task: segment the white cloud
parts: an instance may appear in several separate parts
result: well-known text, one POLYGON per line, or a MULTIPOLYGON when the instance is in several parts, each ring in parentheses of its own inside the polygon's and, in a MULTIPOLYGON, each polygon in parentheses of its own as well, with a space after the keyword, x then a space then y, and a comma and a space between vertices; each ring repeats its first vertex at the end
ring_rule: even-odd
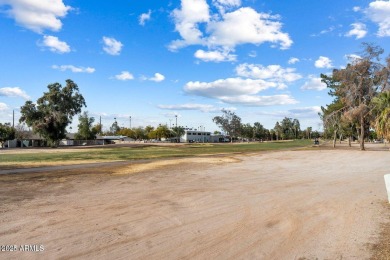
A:
POLYGON ((354 6, 356 7, 353 7, 353 11, 355 12, 359 12, 361 9, 362 8, 358 6, 354 6))
POLYGON ((217 51, 211 51, 197 50, 194 55, 197 58, 205 62, 218 62, 231 61, 235 61, 236 59, 236 55, 229 54, 229 52, 217 51))
POLYGON ((93 73, 95 72, 95 68, 87 67, 78 67, 71 65, 63 65, 59 66, 57 65, 53 65, 52 68, 57 70, 64 71, 69 70, 75 73, 93 73))
POLYGON ((378 24, 379 28, 377 35, 380 37, 390 36, 390 1, 386 1, 378 0, 370 3, 368 8, 365 11, 369 18, 374 22, 378 24))
POLYGON ((103 49, 105 52, 111 55, 119 55, 122 49, 123 45, 121 42, 113 38, 103 36, 103 41, 104 45, 103 49))
POLYGON ((321 111, 321 107, 319 106, 315 106, 311 107, 305 107, 297 108, 289 110, 287 111, 293 116, 291 117, 302 119, 300 118, 305 118, 318 117, 318 113, 322 112, 321 111))
POLYGON ((179 33, 183 40, 178 40, 174 41, 170 44, 169 49, 173 51, 185 46, 189 45, 198 44, 202 44, 206 43, 202 39, 203 34, 199 29, 198 24, 203 23, 207 23, 210 18, 209 11, 209 7, 206 0, 181 0, 181 9, 175 9, 172 14, 175 22, 175 30, 179 33))
POLYGON ((148 10, 148 13, 144 13, 140 15, 139 20, 139 24, 143 26, 145 25, 145 22, 151 19, 151 10, 148 10))
POLYGON ((276 84, 267 82, 263 80, 259 79, 253 80, 255 79, 230 78, 225 79, 221 79, 211 82, 202 82, 196 81, 194 82, 190 81, 185 85, 184 90, 188 93, 201 96, 218 98, 226 96, 247 95, 252 95, 256 94, 261 91, 265 90, 271 87, 276 87, 276 84))
POLYGON ((300 121, 302 127, 302 123, 301 119, 306 119, 310 118, 319 119, 318 113, 321 112, 321 107, 317 106, 312 106, 314 107, 299 107, 285 111, 259 111, 255 113, 259 115, 270 116, 274 118, 281 118, 285 117, 294 118, 298 118, 300 121))
POLYGON ((261 91, 274 87, 278 85, 272 82, 267 82, 261 79, 226 78, 228 79, 220 79, 213 82, 189 82, 184 86, 184 91, 190 94, 211 98, 214 98, 225 103, 249 106, 283 105, 288 104, 293 104, 297 103, 293 98, 287 95, 262 96, 256 95, 261 91))
POLYGON ((356 36, 356 39, 360 39, 365 37, 367 33, 367 28, 365 24, 361 23, 355 23, 351 24, 352 29, 345 35, 349 37, 356 36))
POLYGON ((134 78, 134 77, 130 72, 126 71, 122 71, 121 74, 115 75, 114 78, 118 80, 124 81, 133 80, 134 78))
POLYGON ((294 68, 283 68, 279 65, 270 65, 266 67, 256 64, 249 64, 245 63, 237 66, 236 69, 237 76, 259 79, 267 80, 268 82, 272 82, 276 84, 278 88, 285 88, 286 84, 284 83, 289 83, 293 82, 302 78, 301 74, 296 73, 294 68))
POLYGON ((332 62, 328 57, 320 56, 318 60, 315 61, 315 67, 318 68, 331 68, 333 67, 332 62))
POLYGON ((260 65, 243 63, 237 66, 236 69, 236 74, 240 77, 232 78, 220 79, 210 82, 191 81, 186 83, 184 87, 184 91, 189 94, 216 99, 223 103, 236 104, 247 106, 256 106, 279 105, 294 104, 298 102, 292 97, 286 94, 278 95, 269 95, 265 96, 259 95, 259 92, 272 88, 283 89, 287 87, 287 83, 293 82, 303 77, 299 74, 295 73, 295 69, 289 68, 283 68, 278 65, 270 65, 266 67, 260 65))
POLYGON ((141 80, 147 80, 156 82, 160 82, 165 80, 165 76, 160 73, 155 73, 153 77, 149 77, 143 76, 140 77, 141 80))
POLYGON ((259 13, 254 9, 247 7, 243 7, 233 11, 225 13, 226 7, 232 8, 241 5, 240 1, 229 0, 225 1, 213 1, 213 3, 220 11, 220 13, 210 13, 210 7, 205 0, 181 0, 181 9, 175 9, 172 14, 175 24, 176 31, 180 33, 181 39, 173 41, 169 46, 170 50, 174 51, 190 45, 200 45, 209 47, 211 52, 218 48, 234 50, 235 46, 243 44, 253 44, 258 45, 267 42, 274 44, 279 44, 281 49, 287 49, 291 46, 292 42, 288 34, 281 31, 282 24, 280 22, 280 17, 276 15, 272 15, 264 13, 259 13))
POLYGON ((327 87, 325 83, 321 82, 321 78, 317 77, 313 75, 309 75, 308 79, 301 88, 303 90, 315 90, 320 91, 326 89, 327 87))
POLYGON ((160 82, 164 80, 165 80, 165 76, 159 73, 155 73, 154 75, 155 76, 149 79, 151 81, 160 82))
POLYGON ((9 7, 5 12, 12 18, 21 26, 31 30, 38 33, 42 33, 46 29, 54 31, 59 31, 62 27, 62 23, 60 19, 66 16, 71 7, 64 4, 62 0, 41 0, 37 1, 29 0, 0 0, 0 6, 4 5, 9 7))
POLYGON ((256 45, 268 42, 275 44, 279 43, 282 49, 287 49, 292 45, 292 41, 287 33, 281 32, 282 24, 278 21, 279 17, 264 13, 259 13, 251 8, 245 7, 229 13, 223 14, 222 20, 213 20, 208 25, 208 30, 211 34, 207 42, 213 46, 223 46, 233 48, 237 45, 244 44, 256 44, 256 45))
POLYGON ((26 94, 26 92, 18 87, 3 87, 5 88, 0 88, 0 96, 13 97, 20 97, 27 100, 31 98, 26 94))
POLYGON ((192 110, 204 112, 212 112, 221 111, 222 108, 219 108, 212 105, 204 104, 198 104, 191 103, 187 104, 169 105, 158 105, 159 108, 167 110, 192 110))
POLYGON ((43 42, 40 44, 41 46, 49 48, 50 51, 62 54, 70 52, 71 50, 70 46, 65 42, 58 39, 58 37, 45 35, 44 37, 43 35, 43 42))
POLYGON ((6 111, 10 108, 4 103, 1 103, 0 101, 0 112, 5 111, 6 111))
POLYGON ((288 60, 288 64, 294 64, 300 61, 299 59, 295 57, 292 57, 288 60))
POLYGON ((293 98, 288 95, 282 95, 264 96, 242 95, 239 96, 221 97, 221 100, 226 103, 243 105, 246 106, 263 106, 280 105, 284 105, 297 104, 298 102, 293 98))

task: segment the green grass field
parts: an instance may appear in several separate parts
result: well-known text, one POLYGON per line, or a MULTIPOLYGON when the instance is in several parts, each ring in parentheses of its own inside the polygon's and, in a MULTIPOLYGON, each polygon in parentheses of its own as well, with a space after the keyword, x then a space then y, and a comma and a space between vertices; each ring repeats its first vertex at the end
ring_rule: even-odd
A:
POLYGON ((0 155, 0 161, 2 165, 11 165, 17 163, 42 162, 40 163, 51 162, 80 161, 90 161, 102 160, 108 161, 123 160, 128 160, 147 159, 158 158, 181 157, 236 153, 249 153, 263 151, 286 149, 290 149, 308 146, 312 143, 310 140, 294 140, 296 141, 282 142, 248 143, 230 144, 191 144, 176 146, 153 146, 125 147, 117 147, 97 149, 93 148, 89 149, 80 149, 80 152, 70 152, 57 150, 55 153, 40 153, 38 148, 36 153, 27 153, 7 154, 0 155))

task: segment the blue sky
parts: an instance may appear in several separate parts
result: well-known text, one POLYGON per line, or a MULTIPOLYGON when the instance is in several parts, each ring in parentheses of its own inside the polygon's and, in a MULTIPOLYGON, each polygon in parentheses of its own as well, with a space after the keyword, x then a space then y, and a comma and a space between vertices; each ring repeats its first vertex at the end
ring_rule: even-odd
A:
MULTIPOLYGON (((98 120, 101 116, 104 128, 108 128, 116 117, 120 126, 128 127, 131 119, 132 127, 163 124, 173 125, 177 114, 179 125, 196 128, 202 125, 209 131, 219 130, 212 120, 223 108, 232 110, 242 118, 243 123, 259 122, 269 129, 286 116, 299 119, 302 129, 311 125, 315 131, 321 129, 318 113, 321 107, 333 101, 319 79, 320 73, 330 73, 333 68, 341 68, 347 64, 348 58, 359 54, 362 41, 376 43, 384 48, 387 54, 390 41, 390 1, 345 0, 341 1, 201 0, 149 1, 27 0, 0 0, 0 26, 1 30, 0 53, 0 122, 11 122, 13 109, 18 120, 20 107, 29 99, 36 101, 47 89, 48 84, 56 82, 64 84, 66 79, 71 79, 77 83, 87 103, 87 111, 98 120)), ((77 130, 77 116, 71 126, 77 130)))

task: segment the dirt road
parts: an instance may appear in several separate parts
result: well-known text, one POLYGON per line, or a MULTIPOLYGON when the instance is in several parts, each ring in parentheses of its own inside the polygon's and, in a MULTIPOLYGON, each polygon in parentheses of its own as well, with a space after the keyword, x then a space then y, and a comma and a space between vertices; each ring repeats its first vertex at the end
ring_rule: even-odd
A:
POLYGON ((318 150, 314 151, 291 151, 273 152, 247 156, 237 156, 233 158, 187 159, 164 161, 141 165, 91 168, 76 172, 66 171, 49 174, 42 173, 0 176, 0 245, 17 245, 17 252, 0 252, 0 259, 54 259, 78 258, 83 259, 276 259, 365 259, 371 255, 367 245, 376 240, 381 224, 390 218, 384 206, 387 198, 383 177, 390 172, 390 151, 370 151, 318 150), (20 245, 37 245, 38 252, 20 252, 20 245))

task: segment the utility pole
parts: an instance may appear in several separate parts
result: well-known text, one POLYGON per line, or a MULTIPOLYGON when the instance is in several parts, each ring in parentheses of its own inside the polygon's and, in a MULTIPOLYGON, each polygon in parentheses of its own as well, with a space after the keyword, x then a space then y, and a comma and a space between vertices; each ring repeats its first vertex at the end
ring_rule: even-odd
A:
POLYGON ((13 123, 12 127, 15 128, 14 123, 15 116, 14 113, 14 109, 13 111, 13 123))
POLYGON ((101 116, 100 117, 99 123, 100 127, 100 133, 98 134, 102 135, 102 129, 101 116))
POLYGON ((130 130, 131 128, 131 116, 129 116, 130 122, 130 130))

